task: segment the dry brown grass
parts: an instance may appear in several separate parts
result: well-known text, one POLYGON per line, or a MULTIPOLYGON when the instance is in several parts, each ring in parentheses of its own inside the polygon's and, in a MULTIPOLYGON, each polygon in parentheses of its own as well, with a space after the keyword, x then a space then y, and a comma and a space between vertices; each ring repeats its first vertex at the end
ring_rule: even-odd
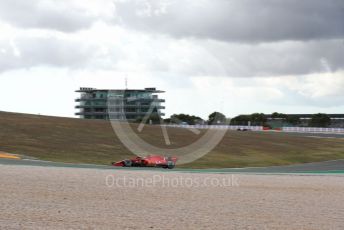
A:
MULTIPOLYGON (((132 156, 129 150, 124 147, 113 131, 109 122, 98 120, 88 120, 31 115, 0 112, 0 151, 20 154, 44 160, 64 162, 105 164, 132 156)), ((219 145, 211 152, 204 157, 184 167, 199 168, 213 168, 282 165, 298 163, 322 161, 344 158, 344 139, 321 139, 305 137, 300 137, 283 133, 243 132, 232 131, 227 133, 219 145)), ((197 136, 185 129, 169 128, 168 132, 171 138, 172 144, 169 148, 174 148, 184 146, 198 139, 202 134, 197 136)), ((157 146, 165 146, 160 127, 156 126, 146 126, 143 132, 139 134, 143 139, 157 146)))

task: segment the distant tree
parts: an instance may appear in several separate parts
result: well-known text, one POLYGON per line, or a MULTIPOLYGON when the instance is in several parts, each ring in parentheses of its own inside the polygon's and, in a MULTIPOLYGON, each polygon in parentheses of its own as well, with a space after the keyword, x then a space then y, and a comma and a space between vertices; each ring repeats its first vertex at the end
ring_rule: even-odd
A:
POLYGON ((188 123, 189 125, 193 125, 197 123, 201 123, 203 120, 203 119, 197 116, 186 114, 175 114, 171 116, 169 122, 170 120, 170 123, 178 124, 184 122, 188 123))
POLYGON ((271 114, 271 118, 274 119, 286 119, 287 117, 287 115, 282 113, 275 112, 271 114))
POLYGON ((168 119, 164 119, 164 123, 171 123, 171 118, 166 118, 168 119))
POLYGON ((249 121, 251 121, 251 116, 249 115, 240 115, 238 116, 237 116, 231 119, 231 123, 229 124, 234 125, 248 125, 249 121))
POLYGON ((219 112, 215 112, 211 114, 210 114, 208 118, 209 118, 208 120, 208 124, 211 125, 222 123, 225 123, 226 121, 227 120, 225 115, 219 112))
POLYGON ((299 125, 301 122, 300 117, 296 115, 288 115, 286 118, 286 122, 293 125, 299 125))
POLYGON ((254 125, 264 125, 266 123, 267 119, 266 115, 262 113, 253 113, 252 115, 251 113, 250 120, 253 126, 254 125))
POLYGON ((274 119, 279 118, 279 113, 275 112, 271 114, 271 118, 274 119))
POLYGON ((327 114, 319 113, 318 114, 314 114, 309 122, 309 126, 314 127, 328 127, 331 123, 331 119, 327 114))

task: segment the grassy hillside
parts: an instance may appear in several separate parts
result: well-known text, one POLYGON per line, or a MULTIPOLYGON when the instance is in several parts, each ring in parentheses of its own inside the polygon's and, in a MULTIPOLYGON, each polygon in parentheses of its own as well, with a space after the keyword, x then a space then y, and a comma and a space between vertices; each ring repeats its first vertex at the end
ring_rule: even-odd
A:
MULTIPOLYGON (((129 150, 124 147, 115 135, 109 122, 105 121, 64 118, 0 112, 0 151, 24 155, 44 160, 64 162, 105 164, 132 156, 129 150)), ((339 159, 344 159, 344 139, 321 139, 295 136, 282 133, 240 132, 230 131, 216 148, 206 156, 191 164, 181 167, 202 168, 213 168, 258 166, 279 165, 339 159)), ((171 138, 172 144, 170 148, 184 146, 196 140, 201 135, 197 136, 188 130, 172 128, 167 130, 171 138)), ((143 132, 139 134, 143 139, 157 146, 164 146, 161 130, 159 126, 146 126, 143 132)))

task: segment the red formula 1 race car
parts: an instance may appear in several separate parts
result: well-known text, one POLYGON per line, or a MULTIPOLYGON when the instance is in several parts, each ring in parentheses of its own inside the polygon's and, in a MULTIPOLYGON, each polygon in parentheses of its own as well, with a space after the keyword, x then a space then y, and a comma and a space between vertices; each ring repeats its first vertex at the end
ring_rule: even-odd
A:
POLYGON ((150 155, 146 157, 137 157, 130 159, 123 160, 118 162, 113 162, 112 164, 113 166, 122 167, 158 167, 172 169, 175 167, 177 161, 177 157, 169 157, 157 155, 150 155))

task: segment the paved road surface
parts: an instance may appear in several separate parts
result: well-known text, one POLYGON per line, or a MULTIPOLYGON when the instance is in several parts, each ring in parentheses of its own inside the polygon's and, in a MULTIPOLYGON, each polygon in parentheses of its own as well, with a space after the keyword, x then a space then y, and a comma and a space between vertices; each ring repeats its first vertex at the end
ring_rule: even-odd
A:
POLYGON ((152 168, 117 168, 110 166, 101 165, 81 164, 72 164, 52 162, 31 160, 20 160, 0 159, 0 165, 21 165, 53 167, 81 168, 96 169, 121 170, 151 170, 169 172, 169 171, 184 172, 193 172, 197 173, 201 172, 206 173, 246 173, 344 173, 344 160, 336 160, 323 162, 302 164, 283 166, 261 167, 244 168, 240 168, 216 169, 185 169, 177 168, 173 170, 158 169, 152 168))

